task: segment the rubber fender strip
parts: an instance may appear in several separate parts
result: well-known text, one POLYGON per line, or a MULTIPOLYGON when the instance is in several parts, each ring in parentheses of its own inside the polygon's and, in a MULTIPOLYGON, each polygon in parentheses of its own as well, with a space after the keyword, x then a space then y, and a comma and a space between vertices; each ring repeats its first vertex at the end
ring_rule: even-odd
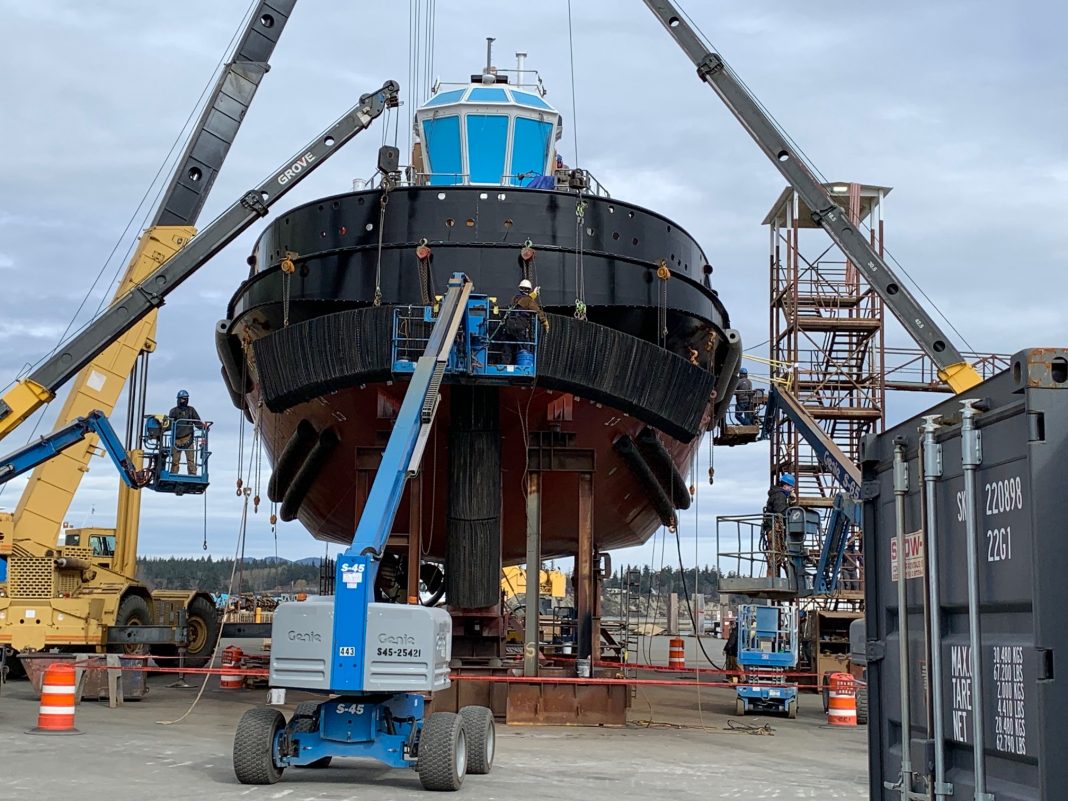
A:
POLYGON ((280 454, 270 478, 267 493, 269 500, 276 503, 283 499, 299 469, 317 442, 318 433, 312 424, 306 419, 302 419, 299 423, 280 454))
POLYGON ((236 392, 230 382, 228 374, 225 367, 220 367, 220 373, 226 390, 234 407, 243 411, 246 407, 243 396, 236 392))
POLYGON ((295 520, 305 497, 340 441, 334 429, 327 429, 320 433, 318 440, 294 477, 284 495, 279 512, 281 519, 286 522, 295 520))
POLYGON ((232 321, 228 320, 221 320, 216 324, 215 341, 217 353, 224 370, 224 374, 232 396, 242 397, 242 403, 236 408, 243 408, 245 404, 243 398, 245 394, 251 392, 253 388, 253 384, 240 343, 230 332, 232 321))
POLYGON ((644 489, 664 525, 673 526, 676 522, 673 506, 668 496, 655 477, 649 466, 642 457, 633 439, 627 435, 623 435, 613 443, 613 447, 625 462, 644 489))
POLYGON ((677 510, 687 510, 691 504, 691 497, 685 480, 654 429, 647 426, 640 433, 636 441, 639 452, 652 471, 657 481, 677 510))

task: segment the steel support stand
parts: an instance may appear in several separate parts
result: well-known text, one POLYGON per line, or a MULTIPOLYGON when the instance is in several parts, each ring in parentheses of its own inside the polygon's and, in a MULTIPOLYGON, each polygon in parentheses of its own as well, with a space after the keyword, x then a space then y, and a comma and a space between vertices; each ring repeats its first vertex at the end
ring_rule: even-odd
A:
POLYGON ((526 536, 526 566, 524 660, 524 677, 537 677, 539 672, 540 618, 540 575, 541 553, 541 474, 537 471, 529 471, 527 475, 526 516, 527 525, 526 536))
POLYGON ((182 633, 178 645, 178 662, 179 672, 175 681, 168 685, 169 688, 182 689, 191 689, 192 687, 186 680, 184 674, 184 661, 187 653, 188 635, 188 623, 186 610, 183 609, 178 611, 178 628, 182 633))

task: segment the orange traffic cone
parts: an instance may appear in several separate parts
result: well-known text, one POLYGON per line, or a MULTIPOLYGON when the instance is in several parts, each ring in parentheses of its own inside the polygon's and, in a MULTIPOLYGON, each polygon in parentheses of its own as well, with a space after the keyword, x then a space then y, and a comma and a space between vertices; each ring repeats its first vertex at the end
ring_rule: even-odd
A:
POLYGON ((672 669, 685 670, 685 641, 681 638, 673 638, 669 640, 669 650, 668 667, 672 669))
MULTIPOLYGON (((223 652, 222 663, 222 667, 224 670, 228 668, 236 670, 240 669, 243 658, 243 651, 239 647, 231 645, 225 648, 223 652)), ((220 689, 242 689, 244 685, 244 681, 243 676, 239 673, 227 673, 225 672, 220 675, 220 689)))
POLYGON ((844 673, 835 673, 830 676, 829 683, 829 696, 827 718, 827 723, 832 726, 846 726, 853 727, 857 726, 856 705, 856 682, 850 674, 844 673))
POLYGON ((66 663, 54 663, 47 666, 41 691, 38 722, 37 726, 29 731, 30 734, 82 734, 74 727, 76 708, 76 672, 73 665, 66 663))

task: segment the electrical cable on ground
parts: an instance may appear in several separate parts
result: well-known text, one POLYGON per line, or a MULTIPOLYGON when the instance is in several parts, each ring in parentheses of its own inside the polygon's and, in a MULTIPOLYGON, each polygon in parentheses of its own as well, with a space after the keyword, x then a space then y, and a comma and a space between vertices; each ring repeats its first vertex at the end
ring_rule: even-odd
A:
MULTIPOLYGON (((244 494, 244 499, 240 524, 235 549, 235 556, 228 587, 228 596, 234 597, 235 578, 238 570, 239 561, 238 556, 240 554, 243 561, 248 518, 248 507, 251 494, 250 488, 246 487, 244 494)), ((205 674, 203 682, 188 709, 176 719, 168 721, 155 721, 159 725, 174 725, 182 722, 192 713, 201 699, 212 674, 205 674)), ((215 642, 208 665, 214 665, 221 645, 223 630, 223 625, 220 623, 215 642)))
POLYGON ((726 669, 714 662, 705 649, 693 610, 687 585, 686 585, 682 555, 681 548, 681 538, 678 530, 676 527, 675 534, 680 571, 683 573, 682 578, 682 584, 689 616, 694 628, 694 633, 701 651, 707 661, 715 668, 719 670, 726 669))

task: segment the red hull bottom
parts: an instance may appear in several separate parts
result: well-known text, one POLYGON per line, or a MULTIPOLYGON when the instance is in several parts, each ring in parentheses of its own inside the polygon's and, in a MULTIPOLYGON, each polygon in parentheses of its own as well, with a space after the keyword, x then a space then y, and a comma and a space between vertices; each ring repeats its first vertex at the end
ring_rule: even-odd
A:
MULTIPOLYGON (((525 562, 526 522, 525 489, 528 441, 532 432, 555 431, 574 436, 569 446, 593 450, 595 458, 593 529, 595 549, 608 550, 643 544, 662 523, 642 484, 612 446, 621 435, 638 436, 645 423, 603 405, 566 394, 538 388, 508 387, 500 389, 502 558, 505 563, 525 562)), ((392 430, 392 421, 407 384, 392 382, 340 391, 294 407, 279 415, 264 410, 253 393, 249 407, 257 411, 264 444, 275 464, 301 419, 306 419, 319 431, 333 427, 341 442, 327 460, 300 505, 298 519, 316 539, 349 544, 374 477, 373 467, 392 430)), ((421 548, 427 559, 444 559, 449 459, 450 388, 446 387, 422 465, 421 480, 410 484, 394 526, 394 533, 408 533, 410 492, 419 491, 422 502, 421 548)), ((578 504, 578 473, 542 473, 542 552, 544 559, 571 555, 577 552, 578 504)), ((662 434, 662 443, 683 476, 687 475, 699 438, 686 445, 662 434)))

